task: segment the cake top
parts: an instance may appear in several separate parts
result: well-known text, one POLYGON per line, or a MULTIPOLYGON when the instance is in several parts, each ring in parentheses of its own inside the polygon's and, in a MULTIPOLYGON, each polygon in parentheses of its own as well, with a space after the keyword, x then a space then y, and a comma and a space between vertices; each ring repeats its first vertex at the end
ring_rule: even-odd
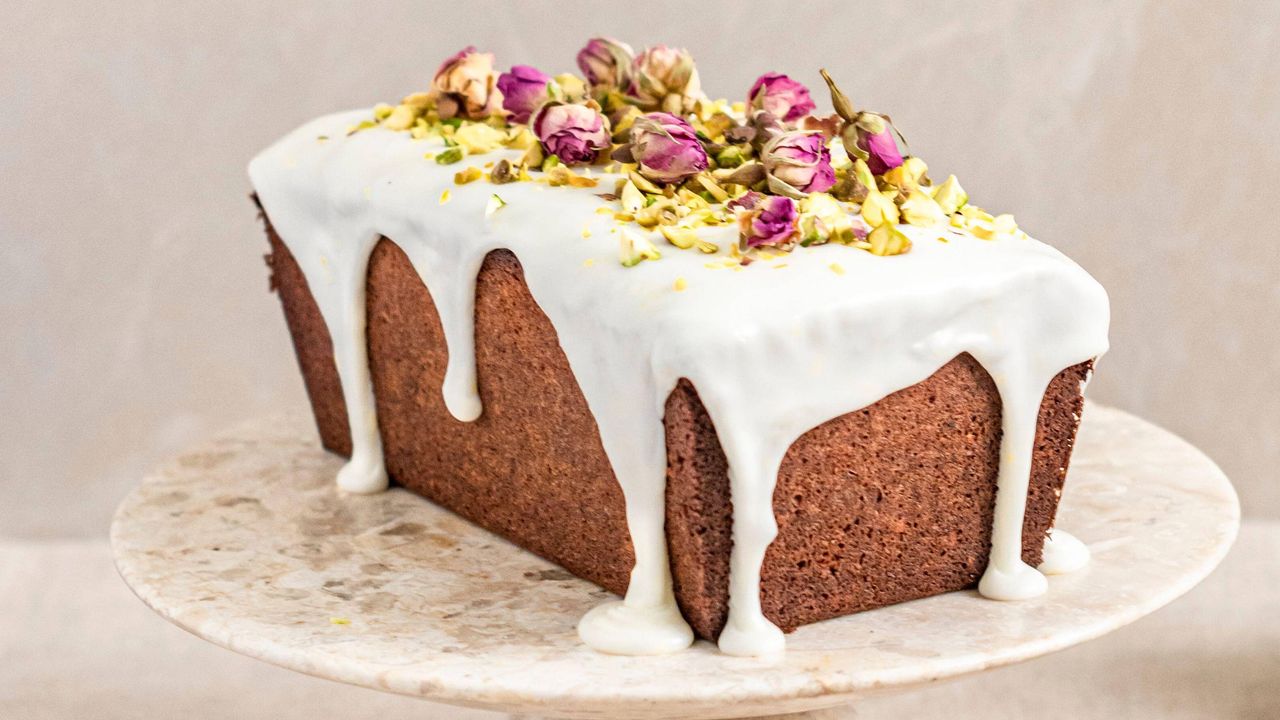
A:
MULTIPOLYGON (((1010 215, 993 215, 971 203, 954 174, 935 185, 922 158, 903 154, 904 141, 887 116, 855 107, 824 70, 835 114, 818 116, 809 88, 781 73, 765 72, 750 86, 743 101, 711 100, 702 92, 698 73, 689 52, 658 45, 637 54, 623 41, 596 37, 577 53, 580 74, 550 75, 524 64, 499 73, 493 55, 469 47, 444 60, 427 91, 410 94, 394 107, 384 103, 343 131, 348 134, 379 128, 445 144, 425 159, 456 167, 455 184, 485 181, 497 185, 524 182, 593 188, 623 230, 618 237, 619 262, 629 267, 679 249, 730 256, 727 265, 744 265, 801 247, 835 243, 883 256, 910 252, 914 242, 900 225, 938 230, 937 239, 966 234, 982 239, 1025 238, 1010 215), (699 229, 734 226, 738 238, 726 243, 701 239, 699 229), (491 157, 500 147, 521 151, 517 157, 491 157)), ((505 196, 493 193, 494 210, 503 206, 505 196)))
POLYGON ((597 38, 578 54, 584 77, 547 75, 526 66, 497 74, 492 56, 468 48, 444 62, 427 92, 410 95, 401 104, 320 117, 286 136, 251 161, 250 176, 266 214, 302 270, 331 335, 354 449, 337 482, 345 491, 374 492, 387 486, 365 335, 365 284, 369 254, 383 236, 402 248, 432 296, 448 347, 443 400, 458 421, 475 421, 483 412, 475 365, 474 315, 477 274, 489 251, 506 248, 518 257, 530 293, 555 329, 624 494, 636 561, 625 603, 597 608, 578 627, 590 646, 616 653, 666 652, 688 645, 692 637, 674 602, 665 543, 665 400, 681 377, 695 385, 728 460, 733 511, 729 622, 719 640, 721 650, 742 656, 781 650, 782 633, 763 616, 759 600, 760 564, 777 528, 772 513, 773 486, 784 454, 801 433, 921 381, 964 352, 988 370, 1001 396, 1003 436, 990 562, 979 591, 1010 600, 1044 592, 1044 577, 1021 561, 1023 515, 1039 405, 1049 381, 1066 367, 1098 357, 1107 349, 1108 299, 1099 284, 1064 255, 1018 231, 1010 216, 993 216, 971 205, 954 177, 934 185, 922 160, 903 154, 889 118, 857 109, 830 83, 836 115, 816 119, 807 89, 776 72, 761 76, 740 106, 703 97, 689 53, 660 46, 635 55, 621 42, 597 38))

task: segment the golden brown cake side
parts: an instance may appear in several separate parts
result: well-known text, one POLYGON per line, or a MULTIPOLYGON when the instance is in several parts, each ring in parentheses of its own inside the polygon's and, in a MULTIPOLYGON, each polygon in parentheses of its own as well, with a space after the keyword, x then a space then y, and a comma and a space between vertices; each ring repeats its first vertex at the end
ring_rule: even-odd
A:
MULTIPOLYGON (((383 239, 370 258, 367 295, 369 356, 388 471, 394 481, 616 593, 624 593, 633 560, 622 495, 601 445, 597 429, 550 323, 527 290, 519 263, 511 252, 497 251, 487 257, 477 282, 476 361, 484 414, 473 424, 455 420, 439 395, 448 352, 430 294, 400 248, 383 239)), ((962 354, 925 381, 808 431, 790 448, 782 465, 773 502, 780 532, 766 555, 760 588, 766 617, 785 629, 835 616, 973 585, 985 567, 992 521, 1000 430, 1000 399, 989 376, 974 359, 962 354)), ((667 400, 665 423, 668 452, 666 529, 677 601, 693 628, 702 637, 715 638, 726 621, 731 520, 727 462, 694 386, 682 380, 667 400)), ((326 327, 293 258, 268 223, 272 285, 279 292, 325 448, 344 454, 351 452, 345 410, 326 327)), ((1052 382, 1041 408, 1024 536, 1023 558, 1034 565, 1054 516, 1083 402, 1080 390, 1087 363, 1066 369, 1052 382)))

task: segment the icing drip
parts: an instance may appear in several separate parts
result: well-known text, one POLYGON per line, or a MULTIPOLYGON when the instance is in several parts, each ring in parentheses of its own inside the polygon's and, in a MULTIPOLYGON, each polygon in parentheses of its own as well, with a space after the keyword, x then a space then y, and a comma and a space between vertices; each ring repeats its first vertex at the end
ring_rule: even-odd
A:
POLYGON ((1002 433, 994 520, 988 566, 977 588, 984 597, 1000 600, 1020 600, 1042 595, 1047 589, 1047 578, 1022 560, 1022 534, 1038 413, 1044 391, 1052 377, 1027 377, 1028 362, 1022 358, 1002 358, 990 364, 979 355, 975 355, 992 373, 1002 401, 1002 433))
MULTIPOLYGON (((603 446, 622 488, 636 558, 626 599, 597 608, 582 618, 578 633, 592 648, 624 655, 678 651, 693 639, 674 601, 665 537, 665 455, 663 417, 666 398, 681 377, 692 381, 714 424, 728 461, 734 514, 729 620, 719 642, 726 654, 759 655, 783 650, 785 638, 761 611, 759 584, 762 559, 777 530, 771 505, 778 468, 789 446, 807 430, 925 379, 960 353, 969 352, 990 371, 1004 402, 1003 434, 990 568, 979 589, 989 597, 1027 597, 1044 590, 1044 577, 1020 561, 1021 533, 1038 410, 1046 385, 1060 370, 1104 353, 1109 312, 1105 291, 1084 271, 1052 248, 1028 239, 987 240, 904 226, 916 247, 906 255, 884 259, 834 244, 798 250, 776 264, 760 261, 740 272, 706 266, 708 255, 675 251, 630 269, 619 266, 617 225, 600 213, 599 189, 551 188, 537 183, 454 185, 456 169, 519 155, 505 150, 444 167, 421 157, 439 146, 380 129, 344 135, 368 110, 318 118, 254 158, 249 174, 272 223, 297 260, 329 328, 350 420, 354 454, 337 481, 347 491, 370 492, 386 487, 365 339, 365 280, 368 258, 378 237, 387 236, 405 251, 436 303, 450 356, 442 390, 448 410, 463 422, 480 417, 473 338, 476 276, 487 252, 504 247, 518 255, 531 294, 550 320, 599 429, 603 446), (488 216, 485 205, 496 192, 506 204, 488 216), (671 291, 678 277, 685 292, 671 291)), ((1066 536, 1060 531, 1046 548, 1045 573, 1055 568, 1066 536)), ((725 247, 736 240, 735 228, 704 230, 705 239, 725 247)))
POLYGON ((1072 535, 1060 529, 1055 528, 1051 530, 1045 542, 1042 561, 1037 570, 1046 575, 1067 574, 1081 569, 1087 565, 1090 559, 1090 551, 1084 543, 1072 535))

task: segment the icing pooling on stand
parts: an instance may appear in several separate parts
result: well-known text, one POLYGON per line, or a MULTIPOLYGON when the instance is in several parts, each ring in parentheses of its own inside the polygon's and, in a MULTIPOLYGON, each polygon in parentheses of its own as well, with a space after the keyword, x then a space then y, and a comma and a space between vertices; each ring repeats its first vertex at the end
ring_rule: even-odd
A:
MULTIPOLYGON (((761 559, 777 531, 771 503, 778 469, 787 448, 807 430, 924 380, 959 354, 969 352, 991 373, 1003 401, 1003 436, 990 564, 979 590, 994 598, 1028 597, 1045 591, 1044 577, 1021 561, 1021 533, 1038 410, 1047 384, 1062 369, 1101 355, 1107 348, 1108 300, 1101 286, 1060 252, 1031 239, 985 241, 941 229, 901 228, 915 243, 911 253, 886 258, 834 244, 799 249, 778 262, 759 261, 739 272, 707 265, 708 255, 679 251, 628 269, 618 264, 618 229, 593 189, 553 188, 537 183, 455 185, 453 168, 422 159, 440 145, 380 129, 347 136, 346 129, 368 115, 366 110, 321 117, 285 137, 251 162, 250 177, 271 222, 300 265, 330 331, 351 425, 353 457, 338 475, 343 490, 374 493, 387 486, 367 357, 364 283, 370 252, 381 235, 402 247, 433 296, 445 334, 449 359, 442 390, 448 410, 463 422, 480 416, 473 338, 476 275, 488 251, 506 247, 520 259, 529 291, 551 322, 600 431, 601 440, 624 494, 636 561, 625 600, 593 609, 578 626, 582 640, 600 651, 629 654, 670 652, 689 645, 693 636, 674 602, 664 529, 666 460, 663 419, 666 398, 681 377, 691 380, 710 416, 727 458, 734 511, 728 622, 718 644, 733 655, 762 655, 784 649, 784 636, 761 612, 759 589, 761 559), (484 211, 493 193, 507 204, 489 215, 484 211)), ((725 247, 737 240, 734 227, 701 230, 702 236, 725 247)), ((499 151, 483 160, 517 159, 515 151, 499 151)))

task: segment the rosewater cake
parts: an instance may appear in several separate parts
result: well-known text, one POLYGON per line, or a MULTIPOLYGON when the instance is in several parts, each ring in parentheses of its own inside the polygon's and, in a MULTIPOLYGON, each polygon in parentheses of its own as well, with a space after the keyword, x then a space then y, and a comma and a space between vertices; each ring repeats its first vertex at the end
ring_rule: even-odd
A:
POLYGON ((597 37, 577 54, 578 74, 549 75, 521 64, 499 73, 492 55, 468 48, 445 60, 428 89, 398 103, 322 117, 291 133, 251 161, 250 176, 268 229, 272 286, 280 296, 324 447, 351 458, 336 476, 339 489, 364 494, 399 484, 619 595, 580 620, 578 634, 593 649, 620 654, 672 653, 702 636, 734 656, 782 651, 785 631, 819 620, 975 585, 984 597, 1014 601, 1046 592, 1045 574, 1070 571, 1088 561, 1085 546, 1053 526, 1093 361, 1107 349, 1108 299, 1100 285, 1065 256, 970 202, 955 175, 935 183, 885 116, 857 108, 824 71, 835 114, 817 115, 807 87, 783 74, 765 73, 738 103, 707 98, 689 53, 659 45, 637 53, 621 41, 597 37))

